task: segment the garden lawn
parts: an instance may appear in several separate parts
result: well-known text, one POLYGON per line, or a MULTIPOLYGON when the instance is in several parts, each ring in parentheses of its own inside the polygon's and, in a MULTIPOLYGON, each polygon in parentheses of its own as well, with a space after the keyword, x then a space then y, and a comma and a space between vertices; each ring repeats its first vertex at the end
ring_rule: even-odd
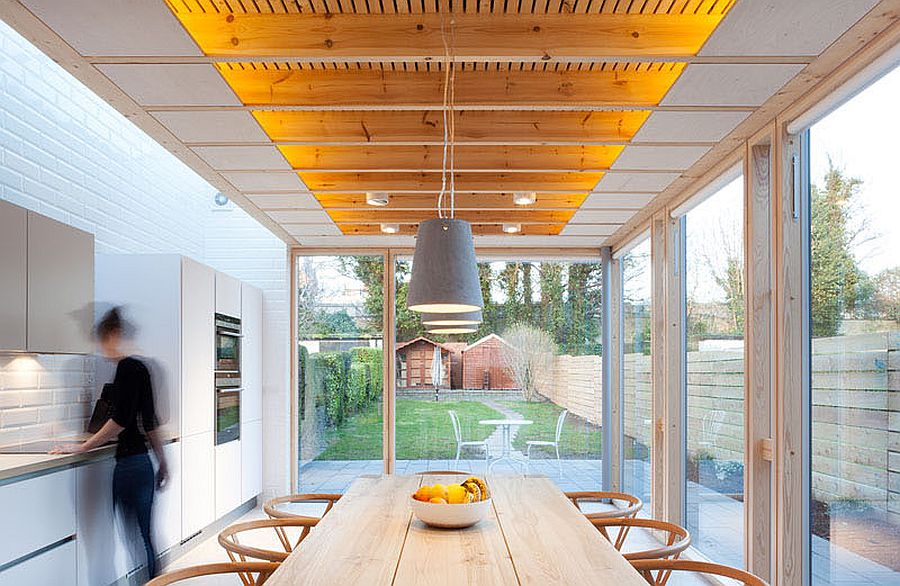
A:
MULTIPOLYGON (((557 419, 562 408, 551 402, 501 401, 501 404, 519 413, 522 417, 534 421, 532 425, 521 426, 513 442, 513 447, 524 454, 527 448, 526 441, 531 440, 554 441, 557 419)), ((569 413, 564 424, 560 442, 560 458, 565 459, 601 459, 601 450, 600 427, 589 423, 585 420, 569 413)), ((533 447, 531 456, 535 458, 556 457, 552 447, 533 447)))
MULTIPOLYGON (((461 422, 463 439, 467 441, 486 439, 495 429, 491 426, 478 425, 478 421, 484 419, 503 418, 502 414, 478 401, 438 401, 407 399, 398 399, 396 403, 396 459, 401 460, 428 459, 444 459, 456 457, 456 442, 448 410, 455 410, 461 422)), ((318 456, 316 460, 378 460, 382 459, 382 429, 383 415, 381 403, 372 403, 366 410, 350 417, 340 427, 330 431, 328 435, 329 447, 318 456)), ((470 448, 463 453, 462 458, 482 458, 484 453, 470 448)))

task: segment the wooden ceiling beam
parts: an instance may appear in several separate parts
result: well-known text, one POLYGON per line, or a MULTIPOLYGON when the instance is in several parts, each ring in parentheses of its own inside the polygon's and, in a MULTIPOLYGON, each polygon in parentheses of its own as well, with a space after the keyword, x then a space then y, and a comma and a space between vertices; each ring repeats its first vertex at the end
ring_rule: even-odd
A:
MULTIPOLYGON (((521 224, 521 231, 516 235, 535 236, 550 236, 559 234, 566 224, 521 224)), ((382 235, 381 224, 341 224, 337 226, 344 235, 382 235)), ((510 236, 502 232, 502 224, 472 224, 473 235, 480 236, 495 236, 499 235, 510 236)), ((400 224, 398 235, 403 236, 416 236, 418 224, 400 224)))
MULTIPOLYGON (((483 224, 487 223, 500 224, 509 222, 514 223, 537 224, 567 223, 576 210, 520 210, 516 211, 498 210, 469 210, 461 211, 457 210, 455 217, 466 220, 473 224, 483 224)), ((371 209, 347 210, 325 210, 336 224, 398 223, 403 224, 415 224, 436 217, 436 209, 420 210, 379 210, 371 209)))
MULTIPOLYGON (((578 209, 587 197, 587 193, 573 194, 558 194, 538 193, 534 204, 530 206, 516 206, 513 202, 513 193, 482 194, 462 193, 457 192, 455 197, 456 209, 460 210, 465 209, 530 210, 555 210, 578 209)), ((398 210, 436 209, 436 194, 391 194, 387 206, 377 209, 398 210)), ((371 208, 366 202, 366 193, 342 194, 314 194, 324 209, 334 209, 349 210, 371 208)))
MULTIPOLYGON (((649 110, 607 111, 530 112, 522 111, 455 111, 455 144, 491 142, 497 144, 589 144, 607 142, 624 142, 631 139, 650 114, 649 110)), ((335 143, 441 143, 443 139, 443 114, 441 110, 407 111, 318 111, 310 112, 258 110, 251 112, 272 141, 320 144, 324 141, 335 143)))
MULTIPOLYGON (((459 171, 495 172, 514 171, 555 171, 594 172, 607 170, 624 148, 623 146, 456 146, 452 164, 459 171)), ((416 172, 439 171, 444 167, 444 149, 439 146, 371 146, 359 147, 347 146, 320 147, 316 146, 278 146, 292 168, 302 172, 313 171, 343 171, 416 172)))
MULTIPOLYGON (((460 109, 528 110, 578 108, 604 106, 631 109, 658 104, 682 71, 684 63, 669 63, 600 70, 541 71, 519 70, 461 70, 456 73, 456 106, 460 109)), ((320 109, 439 109, 443 107, 443 73, 439 71, 410 71, 371 69, 265 69, 228 63, 218 65, 219 71, 243 103, 248 106, 275 105, 320 109)))
MULTIPOLYGON (((592 190, 603 174, 599 173, 458 173, 455 181, 456 193, 507 193, 517 191, 529 191, 563 193, 584 193, 592 190)), ((392 194, 401 193, 437 193, 441 186, 441 173, 348 173, 301 173, 300 177, 308 189, 318 195, 325 193, 356 193, 370 191, 386 191, 392 194)))
POLYGON ((722 18, 723 14, 456 14, 451 17, 437 14, 227 14, 179 11, 176 15, 206 55, 240 58, 246 56, 267 57, 273 60, 318 61, 439 61, 448 54, 465 61, 507 61, 511 58, 538 62, 574 59, 608 60, 623 57, 678 57, 695 55, 722 18))

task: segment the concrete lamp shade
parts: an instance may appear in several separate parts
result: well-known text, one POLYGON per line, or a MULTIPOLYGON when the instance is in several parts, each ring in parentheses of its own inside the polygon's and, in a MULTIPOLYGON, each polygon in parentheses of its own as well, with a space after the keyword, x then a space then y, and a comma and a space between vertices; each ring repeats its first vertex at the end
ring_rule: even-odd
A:
POLYGON ((456 313, 422 313, 422 324, 428 327, 459 326, 476 325, 482 323, 483 319, 481 310, 472 312, 456 313))
POLYGON ((459 313, 477 311, 483 309, 483 300, 480 286, 472 233, 470 224, 464 220, 444 218, 438 218, 422 222, 419 226, 406 305, 411 311, 434 313, 459 313))

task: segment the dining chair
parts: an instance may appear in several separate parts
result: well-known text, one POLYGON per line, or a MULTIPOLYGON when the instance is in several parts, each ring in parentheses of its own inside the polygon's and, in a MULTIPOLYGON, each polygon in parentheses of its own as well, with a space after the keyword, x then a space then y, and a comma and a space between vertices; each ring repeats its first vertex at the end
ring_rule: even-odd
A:
POLYGON ((252 586, 259 586, 265 583, 274 571, 278 569, 279 564, 270 562, 248 562, 244 563, 215 563, 188 567, 163 574, 147 582, 144 586, 167 586, 199 577, 228 574, 245 574, 251 577, 253 581, 248 584, 252 586))
POLYGON ((581 504, 585 502, 608 502, 616 508, 609 510, 584 513, 588 519, 632 518, 641 510, 643 503, 641 499, 633 495, 626 493, 607 491, 571 491, 564 494, 577 508, 583 512, 581 504), (615 505, 615 501, 623 501, 628 504, 623 508, 620 508, 615 505))
POLYGON ((458 416, 454 410, 449 410, 448 413, 451 420, 457 445, 455 461, 458 465, 461 454, 463 448, 468 447, 479 447, 483 449, 484 453, 485 462, 489 462, 489 450, 487 440, 477 440, 463 441, 462 436, 461 427, 458 416))
MULTIPOLYGON (((660 533, 664 536, 664 545, 647 549, 622 552, 623 557, 628 560, 659 559, 677 559, 681 553, 689 547, 691 540, 689 532, 684 528, 676 524, 654 519, 633 517, 628 518, 589 519, 590 521, 606 539, 610 541, 618 551, 621 551, 631 528, 635 527, 651 531, 655 539, 660 533), (615 533, 615 539, 610 534, 610 529, 619 529, 615 533)), ((655 578, 657 584, 663 585, 668 578, 669 570, 660 570, 655 578)))
POLYGON ((553 441, 543 440, 530 440, 526 441, 526 472, 528 471, 531 459, 530 455, 532 447, 553 447, 555 450, 558 468, 560 477, 562 477, 562 469, 559 449, 559 445, 564 423, 568 413, 566 408, 558 415, 555 432, 555 437, 553 441))
POLYGON ((308 504, 325 503, 325 509, 320 518, 329 512, 336 502, 340 499, 342 495, 337 493, 301 493, 272 498, 266 501, 263 506, 264 512, 271 518, 290 518, 303 517, 308 518, 316 516, 294 513, 279 508, 280 505, 291 504, 308 504))
MULTIPOLYGON (((283 562, 300 544, 308 535, 311 528, 315 527, 320 519, 309 517, 296 517, 292 518, 264 519, 235 523, 227 527, 218 534, 218 542, 226 551, 231 561, 235 563, 254 560, 277 563, 283 562), (271 550, 256 546, 247 545, 240 542, 240 535, 259 530, 273 528, 283 550, 271 550), (285 530, 290 528, 300 528, 301 530, 296 540, 291 540, 285 530)), ((252 576, 248 573, 240 573, 241 580, 247 586, 253 586, 252 576)))
POLYGON ((647 582, 653 586, 662 586, 666 583, 656 581, 653 573, 661 570, 670 572, 675 571, 685 571, 710 576, 719 576, 733 579, 747 586, 770 586, 767 582, 752 574, 743 570, 728 566, 707 562, 679 559, 656 559, 652 560, 635 560, 630 562, 635 569, 644 577, 647 582))

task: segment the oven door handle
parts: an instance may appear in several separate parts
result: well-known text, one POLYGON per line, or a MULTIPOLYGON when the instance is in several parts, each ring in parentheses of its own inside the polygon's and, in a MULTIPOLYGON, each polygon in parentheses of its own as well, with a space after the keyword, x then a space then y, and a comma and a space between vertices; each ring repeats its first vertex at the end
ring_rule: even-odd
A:
POLYGON ((242 338, 243 336, 242 334, 229 331, 225 330, 217 330, 217 335, 221 335, 231 337, 238 338, 242 338))
POLYGON ((241 393, 244 389, 241 387, 225 387, 221 388, 216 388, 216 394, 233 393, 241 393))

